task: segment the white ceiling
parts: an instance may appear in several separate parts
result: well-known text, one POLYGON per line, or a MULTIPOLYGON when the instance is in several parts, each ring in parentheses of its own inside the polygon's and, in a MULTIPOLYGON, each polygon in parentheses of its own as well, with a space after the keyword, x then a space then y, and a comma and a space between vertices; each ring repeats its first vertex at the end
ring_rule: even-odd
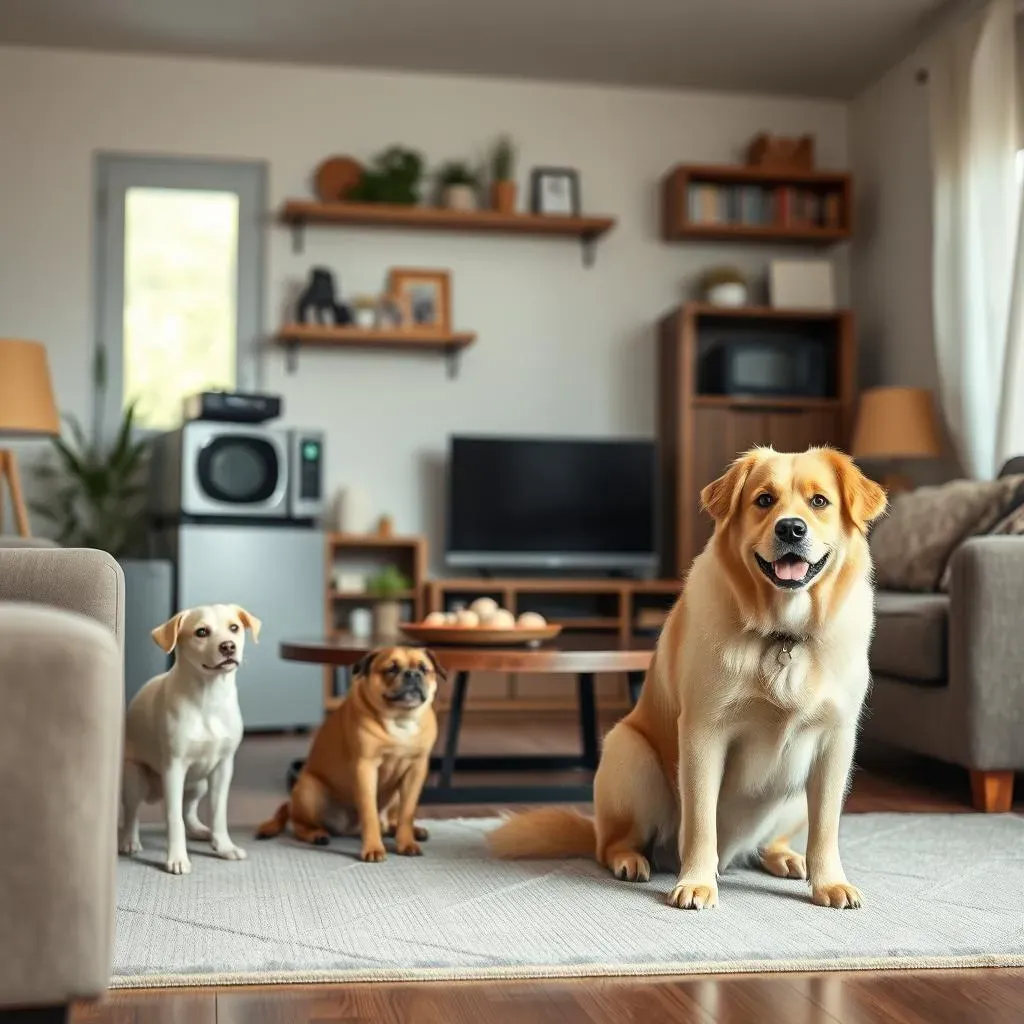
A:
POLYGON ((925 20, 946 5, 946 0, 0 0, 0 42, 123 51, 214 56, 240 59, 462 73, 646 86, 722 89, 851 98, 904 53, 925 20))

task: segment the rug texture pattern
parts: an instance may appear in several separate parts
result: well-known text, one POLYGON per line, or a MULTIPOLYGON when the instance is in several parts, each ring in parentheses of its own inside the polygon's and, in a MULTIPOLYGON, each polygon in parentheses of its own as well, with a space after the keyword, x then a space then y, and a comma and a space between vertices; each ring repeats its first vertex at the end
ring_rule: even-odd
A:
POLYGON ((142 836, 147 848, 136 860, 120 860, 113 987, 292 982, 644 975, 755 971, 1024 965, 1024 816, 871 814, 843 818, 842 850, 848 875, 866 896, 863 910, 837 911, 812 906, 806 884, 749 870, 730 871, 721 879, 719 908, 689 913, 664 904, 674 878, 657 874, 647 886, 619 882, 590 861, 497 862, 489 858, 483 837, 496 820, 435 821, 422 859, 391 857, 382 865, 361 865, 354 840, 337 840, 328 848, 310 848, 285 838, 258 843, 236 828, 234 838, 249 851, 247 862, 223 862, 193 843, 191 876, 171 877, 160 868, 165 840, 159 831, 142 836))

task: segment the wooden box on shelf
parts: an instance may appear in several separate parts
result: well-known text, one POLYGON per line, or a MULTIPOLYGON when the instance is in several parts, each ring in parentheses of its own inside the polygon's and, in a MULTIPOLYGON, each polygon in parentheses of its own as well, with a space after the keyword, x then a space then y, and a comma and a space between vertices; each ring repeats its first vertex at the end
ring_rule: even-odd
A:
POLYGON ((801 450, 814 444, 846 445, 851 431, 855 392, 856 344, 852 312, 845 310, 818 312, 758 307, 723 308, 692 302, 669 313, 660 323, 659 356, 658 436, 663 498, 662 521, 670 525, 665 532, 663 575, 683 575, 712 533, 712 522, 699 506, 700 490, 719 475, 739 453, 756 444, 769 444, 780 450, 801 450), (724 336, 768 338, 782 344, 793 338, 811 338, 827 354, 827 394, 810 397, 710 393, 700 373, 700 362, 724 336))
POLYGON ((662 184, 662 231, 665 241, 702 240, 784 242, 827 245, 849 238, 852 231, 852 182, 849 174, 838 172, 801 171, 783 168, 734 165, 713 166, 680 164, 667 172, 662 184))
MULTIPOLYGON (((384 536, 375 533, 357 534, 329 533, 326 537, 326 590, 327 594, 325 632, 327 636, 347 631, 347 615, 358 606, 371 607, 383 598, 359 589, 339 590, 335 584, 338 569, 345 564, 357 566, 360 573, 364 574, 387 565, 395 565, 410 581, 410 588, 403 593, 388 595, 387 599, 397 600, 406 608, 409 618, 415 621, 423 618, 427 559, 427 542, 424 536, 384 536)), ((328 668, 324 673, 325 709, 330 709, 336 702, 333 670, 328 668)))

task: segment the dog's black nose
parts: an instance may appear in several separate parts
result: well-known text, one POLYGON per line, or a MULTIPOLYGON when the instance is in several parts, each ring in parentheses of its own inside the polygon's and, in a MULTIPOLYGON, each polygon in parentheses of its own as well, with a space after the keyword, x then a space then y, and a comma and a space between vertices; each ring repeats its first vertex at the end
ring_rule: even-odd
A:
POLYGON ((775 525, 775 533, 778 539, 786 543, 795 543, 803 539, 807 532, 807 525, 802 519, 794 517, 779 519, 775 525))
POLYGON ((422 674, 419 670, 411 669, 405 669, 402 674, 402 683, 405 685, 419 685, 422 681, 422 674))
POLYGON ((234 641, 224 641, 219 644, 219 650, 222 655, 226 656, 233 656, 236 652, 236 645, 234 641))

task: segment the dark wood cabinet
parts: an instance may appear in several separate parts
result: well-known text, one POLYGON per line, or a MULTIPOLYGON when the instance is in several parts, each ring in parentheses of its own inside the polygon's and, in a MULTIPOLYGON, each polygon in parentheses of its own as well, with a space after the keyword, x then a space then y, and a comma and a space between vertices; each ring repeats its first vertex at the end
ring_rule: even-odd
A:
POLYGON ((844 447, 849 435, 854 397, 855 344, 852 315, 848 310, 818 313, 747 307, 731 309, 689 303, 666 316, 660 324, 658 433, 662 468, 663 576, 682 575, 713 532, 711 520, 700 508, 700 489, 716 478, 737 455, 755 445, 770 445, 780 451, 799 451, 813 445, 828 444, 844 447), (832 349, 829 395, 812 398, 786 396, 758 397, 701 393, 699 386, 698 360, 704 328, 732 319, 782 334, 795 325, 815 332, 832 349))

